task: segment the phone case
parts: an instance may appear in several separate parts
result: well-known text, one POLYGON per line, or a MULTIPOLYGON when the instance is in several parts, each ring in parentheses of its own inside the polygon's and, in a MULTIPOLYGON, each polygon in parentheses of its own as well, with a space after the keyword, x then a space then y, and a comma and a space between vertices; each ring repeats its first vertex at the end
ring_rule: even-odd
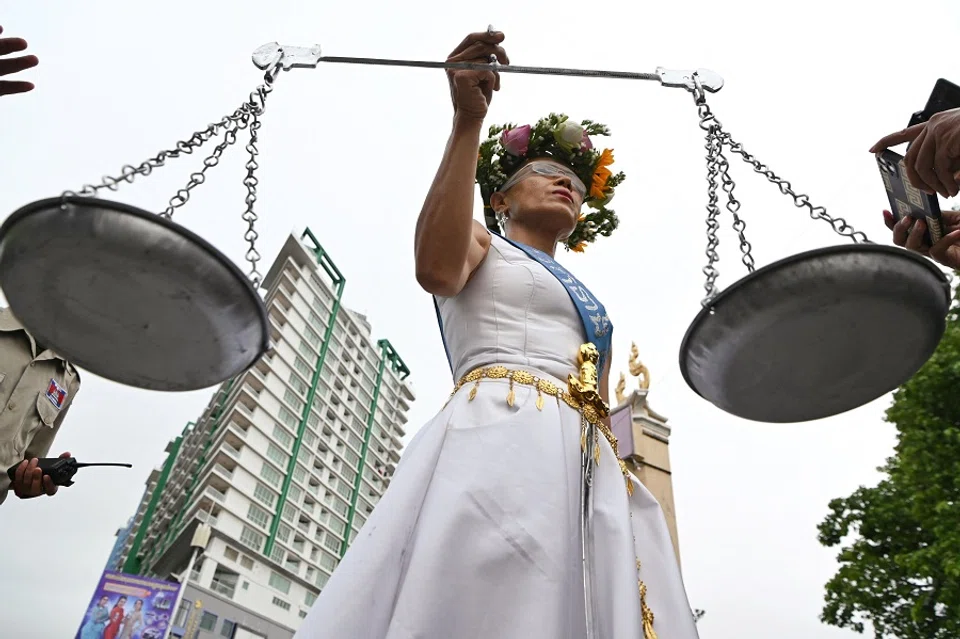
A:
POLYGON ((906 216, 925 220, 927 225, 925 240, 928 245, 932 245, 944 237, 946 233, 937 196, 924 193, 914 187, 907 179, 903 156, 893 151, 885 150, 877 155, 878 166, 886 189, 891 210, 898 222, 906 216))

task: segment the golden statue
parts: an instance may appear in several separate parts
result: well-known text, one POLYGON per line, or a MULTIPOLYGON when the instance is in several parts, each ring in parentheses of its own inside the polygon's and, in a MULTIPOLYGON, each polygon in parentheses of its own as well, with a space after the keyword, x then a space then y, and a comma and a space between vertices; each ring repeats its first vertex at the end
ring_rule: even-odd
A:
POLYGON ((631 354, 628 364, 631 375, 640 378, 639 387, 642 390, 648 390, 650 386, 650 373, 648 368, 639 361, 639 355, 637 346, 634 341, 631 346, 631 354))
MULTIPOLYGON (((628 363, 629 372, 633 376, 639 378, 639 390, 649 390, 650 384, 650 373, 648 368, 639 361, 639 352, 635 342, 631 344, 630 357, 628 363)), ((621 372, 620 377, 615 389, 615 394, 619 405, 626 401, 626 381, 625 374, 621 372)))
POLYGON ((599 360, 599 352, 593 343, 586 343, 581 346, 578 353, 579 377, 572 374, 568 375, 568 388, 571 395, 581 403, 595 408, 600 418, 605 418, 608 414, 608 410, 599 392, 599 377, 597 367, 599 360))
POLYGON ((625 392, 626 381, 625 380, 625 376, 621 371, 618 383, 617 383, 615 390, 615 393, 618 405, 623 403, 626 399, 625 392))

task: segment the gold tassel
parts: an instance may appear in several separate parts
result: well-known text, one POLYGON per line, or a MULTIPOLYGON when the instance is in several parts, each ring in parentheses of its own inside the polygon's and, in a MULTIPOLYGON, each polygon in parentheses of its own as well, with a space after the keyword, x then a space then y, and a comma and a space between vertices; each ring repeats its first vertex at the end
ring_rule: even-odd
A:
POLYGON ((625 477, 626 487, 626 491, 627 489, 628 496, 632 496, 634 492, 634 488, 632 482, 629 477, 625 477))
POLYGON ((586 451, 587 443, 587 431, 586 422, 583 418, 581 421, 581 451, 584 452, 586 451))
MULTIPOLYGON (((644 639, 659 639, 653 626, 654 624, 654 615, 652 611, 648 606, 646 602, 647 587, 643 581, 638 579, 638 588, 640 597, 643 631, 644 639)), ((637 559, 637 569, 639 573, 641 564, 637 559)))
POLYGON ((538 394, 536 402, 536 406, 539 411, 542 411, 544 406, 544 401, 543 396, 539 388, 538 389, 538 394))
POLYGON ((594 457, 595 463, 599 464, 600 462, 600 447, 598 442, 595 437, 594 446, 594 457))
POLYGON ((471 391, 468 398, 468 401, 473 401, 475 398, 477 394, 479 388, 480 382, 478 379, 471 391))
POLYGON ((515 394, 513 380, 511 377, 509 385, 509 391, 507 397, 507 403, 509 407, 513 407, 515 403, 515 394))

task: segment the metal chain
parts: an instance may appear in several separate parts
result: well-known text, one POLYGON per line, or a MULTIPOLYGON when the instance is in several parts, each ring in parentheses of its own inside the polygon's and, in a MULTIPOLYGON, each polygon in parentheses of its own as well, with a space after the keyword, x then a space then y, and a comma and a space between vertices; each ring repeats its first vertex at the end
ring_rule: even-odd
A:
POLYGON ((256 267, 261 258, 256 246, 256 240, 260 237, 254 227, 258 217, 254 210, 257 194, 258 180, 255 173, 259 167, 256 158, 259 153, 257 146, 259 130, 267 96, 273 91, 273 85, 282 68, 282 59, 265 72, 263 83, 250 93, 248 101, 244 103, 231 114, 195 133, 187 141, 179 141, 174 149, 164 151, 135 167, 131 165, 123 166, 119 177, 104 176, 99 184, 83 186, 78 192, 66 191, 63 196, 94 196, 102 189, 117 190, 121 182, 132 183, 137 176, 149 176, 155 169, 166 165, 167 160, 190 154, 221 133, 224 138, 204 160, 202 169, 191 174, 188 183, 169 200, 167 208, 158 215, 169 220, 176 209, 181 207, 189 200, 191 190, 205 182, 207 170, 218 165, 224 150, 235 143, 238 131, 249 128, 250 140, 246 146, 249 158, 245 165, 247 172, 242 184, 248 189, 245 199, 246 208, 241 218, 248 224, 244 239, 250 244, 245 257, 252 267, 248 275, 255 288, 259 287, 263 277, 256 267))
POLYGON ((746 224, 739 216, 738 212, 741 205, 734 195, 735 183, 729 174, 729 163, 723 151, 723 138, 718 135, 718 145, 720 150, 717 156, 717 161, 724 190, 727 194, 727 200, 726 207, 733 217, 733 228, 738 234, 742 256, 742 262, 751 274, 755 269, 755 263, 751 253, 752 247, 745 237, 746 224))
POLYGON ((725 131, 706 103, 706 95, 695 72, 693 76, 694 87, 691 91, 698 110, 700 128, 706 132, 708 197, 707 210, 707 252, 708 264, 702 269, 706 277, 705 288, 707 294, 701 304, 707 307, 718 292, 716 285, 718 272, 715 266, 719 258, 715 248, 720 244, 717 236, 719 208, 717 204, 717 181, 718 175, 727 195, 726 209, 733 215, 733 227, 739 236, 743 263, 751 273, 756 269, 752 255, 752 247, 745 237, 746 224, 738 215, 740 204, 733 194, 736 185, 729 173, 729 163, 722 147, 726 146, 754 168, 755 172, 762 174, 784 194, 792 197, 796 207, 808 209, 811 218, 826 220, 837 234, 850 238, 854 243, 871 242, 865 234, 855 230, 842 218, 835 218, 829 215, 824 207, 813 206, 806 194, 797 194, 788 181, 782 179, 748 152, 725 131))
POLYGON ((718 220, 720 210, 718 206, 718 169, 717 156, 720 150, 719 138, 716 134, 716 124, 705 104, 697 106, 700 113, 700 128, 707 132, 705 148, 707 149, 706 161, 708 189, 707 217, 706 221, 707 231, 707 243, 706 254, 709 261, 702 271, 706 277, 705 287, 706 295, 704 305, 717 294, 716 281, 719 274, 715 267, 719 257, 717 251, 719 240, 717 233, 720 226, 718 220))
POLYGON ((721 132, 720 136, 723 144, 727 145, 733 153, 740 155, 745 162, 753 166, 755 172, 764 175, 768 180, 779 188, 780 192, 793 198, 795 207, 808 209, 811 218, 817 220, 821 219, 829 223, 837 234, 850 239, 855 243, 871 243, 863 232, 857 231, 842 218, 830 216, 824 207, 811 205, 808 195, 796 193, 789 182, 779 177, 770 169, 745 150, 741 144, 733 140, 729 133, 721 132))
POLYGON ((182 207, 190 198, 190 191, 199 185, 205 182, 207 170, 218 165, 223 152, 227 147, 235 143, 238 131, 247 128, 250 116, 247 112, 240 119, 232 122, 225 132, 223 141, 215 147, 213 152, 203 160, 203 167, 200 171, 192 173, 186 186, 179 190, 169 201, 167 208, 159 215, 164 218, 171 219, 175 209, 182 207))
POLYGON ((242 183, 247 187, 247 194, 245 198, 246 209, 241 217, 249 224, 243 238, 250 244, 245 256, 251 267, 249 277, 255 289, 259 288, 263 275, 257 270, 257 263, 261 258, 256 246, 256 241, 259 236, 254 226, 258 218, 254 208, 257 198, 257 191, 258 179, 254 173, 259 167, 256 159, 259 153, 257 146, 259 129, 261 125, 259 117, 254 114, 250 127, 250 140, 246 146, 249 158, 246 164, 247 174, 242 183))

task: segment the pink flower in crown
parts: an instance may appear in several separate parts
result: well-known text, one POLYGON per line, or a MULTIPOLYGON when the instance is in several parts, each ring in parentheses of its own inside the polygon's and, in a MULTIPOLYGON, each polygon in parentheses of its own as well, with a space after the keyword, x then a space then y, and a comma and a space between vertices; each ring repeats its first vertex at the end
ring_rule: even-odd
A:
POLYGON ((584 132, 581 142, 580 147, 580 152, 585 152, 591 150, 593 146, 592 142, 588 135, 584 132))
POLYGON ((526 155, 528 151, 531 129, 531 125, 525 125, 511 129, 505 130, 501 135, 500 142, 505 151, 511 155, 518 157, 522 157, 526 155))

